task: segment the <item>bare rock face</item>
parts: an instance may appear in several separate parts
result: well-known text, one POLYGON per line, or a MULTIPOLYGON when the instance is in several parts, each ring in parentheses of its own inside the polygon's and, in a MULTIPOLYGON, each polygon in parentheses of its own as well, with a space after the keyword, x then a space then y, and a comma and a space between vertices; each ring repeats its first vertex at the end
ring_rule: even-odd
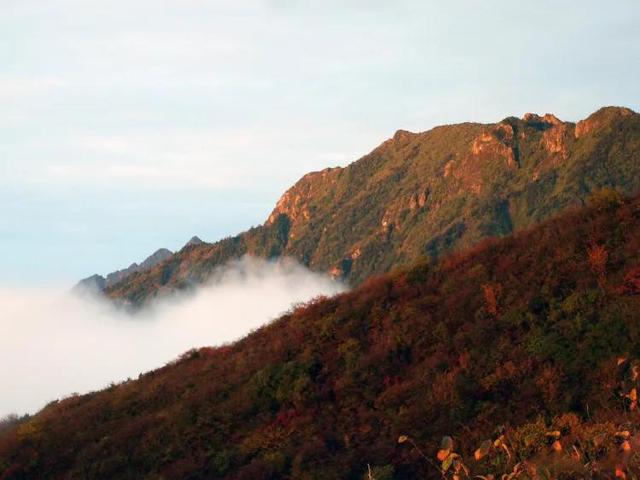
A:
POLYGON ((534 113, 525 113, 522 119, 525 123, 533 123, 540 122, 542 118, 538 115, 534 113))
POLYGON ((381 231, 386 234, 390 233, 394 227, 394 217, 396 212, 392 210, 386 210, 383 215, 381 222, 381 231))
POLYGON ((547 113, 542 117, 545 122, 551 125, 563 125, 564 123, 555 116, 552 114, 547 113))
POLYGON ((307 174, 292 187, 284 193, 278 201, 275 208, 269 216, 266 222, 267 226, 273 224, 282 213, 287 216, 294 227, 298 221, 308 221, 311 217, 310 201, 318 195, 332 187, 335 183, 338 174, 342 171, 342 167, 336 167, 332 168, 327 168, 321 171, 307 174))
POLYGON ((332 279, 338 279, 344 276, 344 272, 340 266, 335 266, 330 269, 329 274, 332 279))
POLYGON ((279 199, 274 210, 267 219, 267 224, 273 224, 280 214, 284 214, 293 222, 297 221, 300 217, 307 221, 310 217, 310 212, 305 203, 305 197, 304 193, 294 190, 289 190, 279 199))
POLYGON ((569 125, 560 122, 558 123, 552 123, 550 128, 544 131, 541 142, 543 147, 551 154, 559 154, 562 159, 566 159, 568 156, 568 143, 571 137, 569 125))
POLYGON ((562 121, 552 114, 548 113, 542 116, 532 113, 526 113, 522 119, 526 126, 542 132, 541 146, 549 153, 565 160, 569 154, 569 143, 571 139, 573 130, 573 125, 562 121))
MULTIPOLYGON (((454 170, 456 162, 455 160, 449 160, 445 165, 443 171, 443 177, 447 178, 451 175, 454 170)), ((474 142, 474 146, 472 147, 472 151, 475 152, 479 152, 479 150, 475 145, 475 140, 474 142)))
POLYGON ((514 169, 518 168, 517 158, 514 139, 515 139, 514 130, 512 125, 505 123, 501 123, 496 125, 489 130, 484 132, 473 140, 471 149, 473 156, 494 155, 502 156, 505 160, 508 167, 514 169))
POLYGON ((405 130, 397 130, 391 140, 396 144, 400 145, 405 144, 413 140, 418 134, 405 130))
POLYGON ((408 205, 411 212, 424 208, 426 204, 428 195, 428 189, 424 188, 420 188, 419 192, 413 194, 409 197, 409 201, 408 205))

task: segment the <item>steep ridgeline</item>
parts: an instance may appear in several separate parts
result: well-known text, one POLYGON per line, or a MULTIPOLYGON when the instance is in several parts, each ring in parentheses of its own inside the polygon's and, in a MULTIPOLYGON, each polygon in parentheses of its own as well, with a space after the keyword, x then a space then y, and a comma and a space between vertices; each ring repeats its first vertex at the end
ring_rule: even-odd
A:
POLYGON ((520 467, 539 473, 516 478, 613 478, 616 467, 628 477, 631 469, 640 467, 637 396, 640 362, 640 198, 622 203, 611 191, 583 208, 506 238, 487 240, 469 252, 450 254, 437 264, 423 263, 368 280, 349 293, 312 302, 263 327, 234 344, 191 351, 162 368, 105 390, 54 402, 30 419, 12 419, 0 435, 0 480, 57 479, 352 479, 368 478, 367 463, 377 480, 445 479, 434 466, 441 436, 452 435, 456 452, 462 455, 470 472, 459 479, 491 474, 497 478, 520 467), (500 437, 499 443, 484 448, 486 459, 474 460, 473 451, 486 440, 500 437), (411 442, 418 446, 433 463, 422 458, 411 442), (398 444, 400 435, 411 439, 398 444))
POLYGON ((87 290, 92 291, 97 290, 102 291, 124 280, 134 273, 141 273, 147 271, 171 257, 174 253, 165 248, 160 248, 139 264, 135 262, 128 267, 111 273, 104 277, 98 274, 95 274, 80 281, 73 289, 79 291, 87 290))
MULTIPOLYGON (((126 279, 134 273, 141 273, 149 270, 173 256, 175 254, 166 248, 160 248, 139 264, 135 262, 128 267, 111 273, 104 277, 98 274, 95 274, 80 281, 74 288, 75 291, 102 291, 126 279)), ((194 236, 184 245, 183 249, 189 247, 205 244, 198 236, 194 236)))
POLYGON ((125 281, 107 287, 106 294, 123 301, 138 304, 155 295, 204 281, 214 268, 224 262, 247 253, 263 257, 292 256, 316 271, 324 271, 357 284, 373 273, 385 272, 398 265, 412 262, 422 256, 436 257, 447 251, 467 247, 488 236, 501 236, 533 224, 571 205, 580 204, 587 195, 604 186, 613 186, 628 195, 640 190, 640 116, 627 108, 607 107, 576 124, 562 122, 552 115, 527 114, 521 119, 510 117, 496 124, 465 123, 438 127, 423 133, 400 131, 366 156, 344 168, 330 168, 306 175, 284 194, 264 225, 216 243, 190 246, 151 270, 129 276, 125 281))

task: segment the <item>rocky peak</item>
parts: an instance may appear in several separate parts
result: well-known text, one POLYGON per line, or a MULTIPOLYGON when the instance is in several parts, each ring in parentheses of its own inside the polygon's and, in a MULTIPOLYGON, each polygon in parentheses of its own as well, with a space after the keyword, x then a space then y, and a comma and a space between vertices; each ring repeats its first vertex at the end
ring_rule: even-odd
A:
POLYGON ((183 247, 183 248, 187 248, 187 247, 200 245, 204 243, 198 236, 193 236, 183 247))
POLYGON ((96 293, 100 292, 104 290, 106 286, 106 280, 103 276, 98 274, 95 274, 82 280, 73 288, 74 292, 82 294, 89 293, 96 293))
POLYGON ((171 251, 165 248, 160 248, 151 255, 144 260, 137 268, 139 270, 144 270, 149 269, 161 262, 164 261, 173 255, 171 251))
POLYGON ((493 154, 504 157, 508 167, 517 169, 518 165, 517 150, 514 127, 510 123, 502 122, 492 126, 473 140, 471 148, 473 156, 480 156, 493 154))
POLYGON ((565 123, 552 114, 548 113, 542 116, 532 113, 526 113, 522 119, 526 126, 530 127, 543 132, 541 142, 543 148, 552 154, 557 154, 563 159, 567 158, 568 154, 569 125, 565 123))
POLYGON ((544 121, 551 125, 557 126, 558 125, 563 125, 564 123, 554 115, 552 114, 547 113, 542 117, 544 121))
POLYGON ((522 120, 526 123, 532 123, 539 122, 541 121, 541 117, 537 114, 529 112, 524 114, 522 120))
POLYGON ((399 147, 403 147, 415 139, 419 134, 402 129, 398 129, 392 137, 386 140, 375 149, 383 151, 389 148, 394 149, 399 147))
POLYGON ((552 127, 557 126, 564 125, 564 123, 553 114, 547 113, 543 116, 533 113, 525 113, 522 118, 522 121, 528 126, 535 128, 539 130, 545 130, 552 127))
POLYGON ((622 117, 628 117, 633 115, 637 115, 637 113, 630 109, 625 107, 603 107, 585 119, 578 122, 575 129, 575 137, 578 138, 590 133, 601 129, 622 117))
POLYGON ((417 134, 406 130, 400 129, 395 132, 395 133, 392 139, 396 142, 402 142, 413 139, 417 134))

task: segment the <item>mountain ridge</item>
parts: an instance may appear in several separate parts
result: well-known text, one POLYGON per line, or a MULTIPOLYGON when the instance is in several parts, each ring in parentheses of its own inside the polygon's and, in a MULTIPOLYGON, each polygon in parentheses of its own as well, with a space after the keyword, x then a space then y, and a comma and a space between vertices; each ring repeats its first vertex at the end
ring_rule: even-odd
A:
POLYGON ((175 253, 165 248, 160 248, 147 257, 139 264, 134 261, 129 267, 112 272, 104 276, 97 273, 79 281, 77 285, 73 288, 78 291, 85 290, 95 291, 94 290, 102 291, 111 286, 124 280, 134 273, 147 271, 155 266, 171 257, 175 253))
POLYGON ((355 285, 372 274, 385 272, 401 264, 410 263, 423 256, 435 258, 449 251, 468 247, 489 236, 502 236, 534 224, 572 205, 583 204, 587 196, 603 187, 615 187, 628 196, 640 190, 640 170, 636 162, 640 155, 640 115, 625 107, 603 107, 578 123, 563 122, 553 115, 524 114, 523 118, 508 117, 494 124, 467 123, 439 126, 418 134, 401 129, 365 156, 345 167, 334 167, 306 174, 282 195, 264 224, 211 244, 197 245, 177 254, 145 272, 138 272, 104 289, 107 295, 121 303, 139 305, 156 296, 204 282, 215 268, 228 261, 246 254, 270 258, 291 256, 311 269, 342 278, 355 285))
POLYGON ((98 274, 94 274, 79 281, 74 287, 74 291, 81 291, 101 292, 114 285, 125 280, 133 274, 146 272, 161 263, 171 258, 174 254, 193 246, 203 245, 207 243, 195 235, 177 252, 173 252, 165 248, 160 248, 146 258, 139 264, 134 261, 129 267, 112 272, 104 276, 98 274))

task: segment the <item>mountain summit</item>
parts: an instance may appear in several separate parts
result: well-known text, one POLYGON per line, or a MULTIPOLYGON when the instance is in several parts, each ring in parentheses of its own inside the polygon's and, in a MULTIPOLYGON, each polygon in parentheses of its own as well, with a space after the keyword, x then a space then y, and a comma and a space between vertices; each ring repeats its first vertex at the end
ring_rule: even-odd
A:
POLYGON ((493 124, 467 123, 441 126, 419 134, 401 130, 368 154, 346 167, 329 168, 307 174, 284 193, 263 225, 212 244, 202 243, 181 251, 151 268, 129 276, 119 282, 107 282, 106 294, 125 303, 139 304, 151 297, 206 280, 214 268, 227 261, 247 254, 270 258, 286 255, 295 258, 313 270, 325 272, 356 285, 371 274, 385 272, 400 264, 410 263, 423 256, 435 258, 445 252, 470 246, 485 237, 502 236, 534 224, 570 206, 582 204, 588 195, 602 187, 614 187, 626 195, 640 190, 640 115, 627 108, 606 106, 578 123, 565 122, 550 114, 527 113, 522 118, 510 117, 493 124))
POLYGON ((200 245, 204 243, 198 236, 193 236, 184 246, 183 248, 200 245))

